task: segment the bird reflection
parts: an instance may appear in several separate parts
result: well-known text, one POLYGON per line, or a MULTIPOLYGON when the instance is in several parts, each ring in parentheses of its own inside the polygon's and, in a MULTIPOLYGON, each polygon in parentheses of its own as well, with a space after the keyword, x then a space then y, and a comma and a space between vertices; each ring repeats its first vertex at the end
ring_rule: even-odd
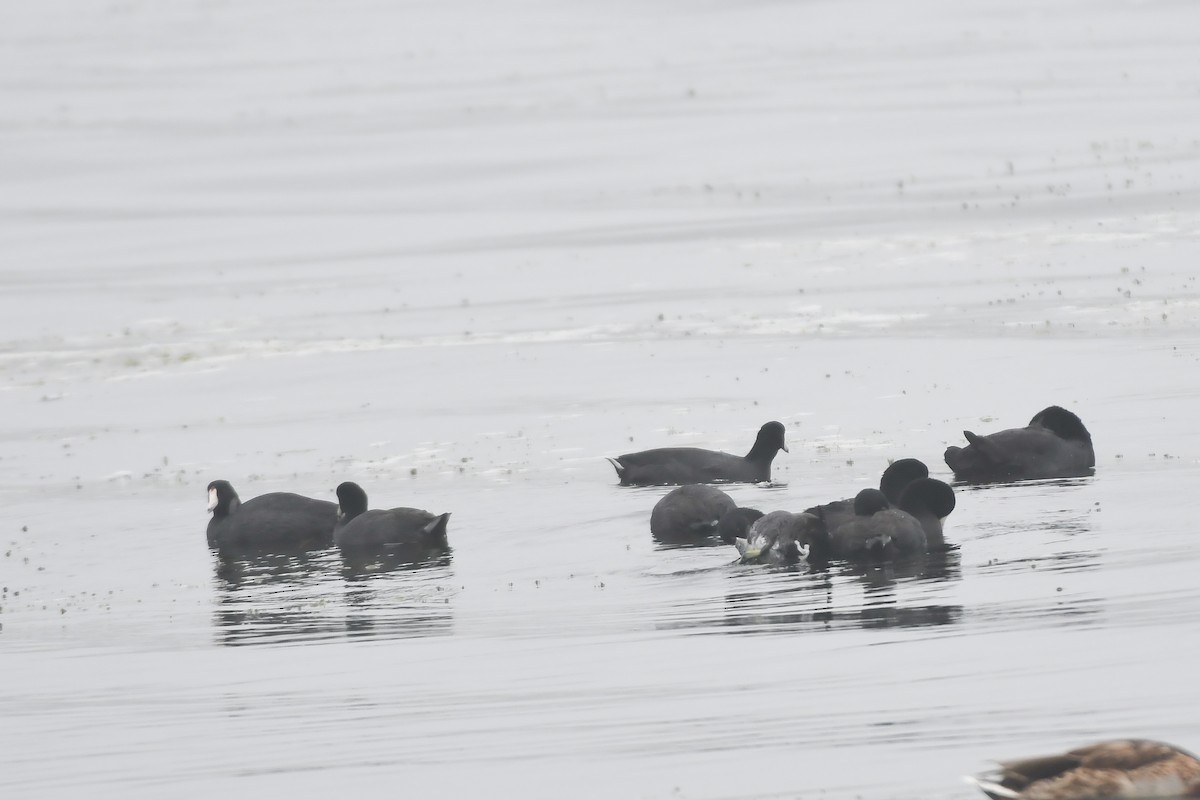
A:
POLYGON ((875 628, 940 626, 954 624, 961 620, 963 610, 960 605, 938 604, 909 605, 905 603, 898 590, 902 585, 923 582, 935 583, 957 581, 961 578, 960 554, 955 548, 875 565, 840 564, 809 574, 806 579, 772 585, 772 591, 734 592, 727 594, 724 625, 735 628, 748 626, 797 628, 842 629, 850 627, 875 628), (857 605, 838 600, 839 596, 851 589, 854 582, 861 585, 861 600, 857 605))
POLYGON ((894 587, 898 582, 912 580, 937 581, 956 581, 961 579, 961 555, 958 547, 951 545, 942 550, 876 563, 847 563, 839 566, 838 573, 858 577, 869 593, 873 590, 894 587))
MULTIPOLYGON (((851 628, 912 628, 953 625, 962 621, 963 607, 956 604, 906 602, 904 588, 958 582, 961 578, 961 558, 957 548, 871 566, 842 564, 815 568, 801 564, 768 569, 748 569, 731 565, 728 579, 732 587, 725 595, 721 612, 698 614, 694 605, 684 619, 674 617, 658 626, 665 629, 691 628, 724 633, 774 634, 783 631, 831 630, 851 628)), ((919 589, 923 596, 929 589, 919 589)))
POLYGON ((330 638, 338 633, 340 626, 321 611, 317 598, 328 594, 328 580, 337 562, 337 551, 260 552, 245 550, 236 553, 222 553, 214 556, 216 603, 214 625, 219 641, 227 646, 285 640, 330 638))
POLYGON ((660 551, 697 548, 727 547, 731 546, 715 536, 710 536, 697 538, 693 537, 680 537, 676 538, 660 535, 654 535, 655 550, 660 551))
POLYGON ((450 550, 403 547, 372 553, 343 554, 342 575, 344 587, 346 634, 352 637, 401 638, 452 633, 451 592, 448 587, 453 575, 450 550))
POLYGON ((393 550, 343 559, 335 548, 321 551, 224 553, 214 556, 215 610, 213 624, 219 643, 226 645, 266 644, 287 641, 313 641, 344 637, 403 638, 449 633, 453 622, 449 584, 453 577, 450 553, 444 550, 434 554, 393 550))
POLYGON ((374 576, 400 570, 418 570, 431 567, 445 567, 451 563, 452 550, 441 548, 412 547, 407 545, 386 548, 376 551, 342 553, 342 575, 349 582, 367 580, 374 576))

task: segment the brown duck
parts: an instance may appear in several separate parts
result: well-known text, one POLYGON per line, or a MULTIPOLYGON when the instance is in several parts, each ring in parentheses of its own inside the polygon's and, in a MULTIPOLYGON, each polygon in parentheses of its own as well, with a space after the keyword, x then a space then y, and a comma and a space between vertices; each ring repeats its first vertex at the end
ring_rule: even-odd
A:
POLYGON ((1059 754, 999 762, 999 769, 993 773, 968 779, 994 800, 1091 800, 1189 798, 1200 798, 1200 760, 1191 754, 1171 745, 1154 741, 1129 739, 1108 741, 1090 745, 1059 754))

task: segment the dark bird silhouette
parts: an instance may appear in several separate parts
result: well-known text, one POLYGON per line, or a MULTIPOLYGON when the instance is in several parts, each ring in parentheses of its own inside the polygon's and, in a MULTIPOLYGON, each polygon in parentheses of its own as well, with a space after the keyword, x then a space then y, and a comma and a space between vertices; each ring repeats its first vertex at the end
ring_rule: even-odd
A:
POLYGON ((697 448, 659 448, 609 458, 615 469, 622 485, 677 485, 699 483, 734 482, 761 482, 770 480, 772 462, 779 450, 787 451, 784 425, 774 421, 762 426, 750 451, 744 456, 697 448))
POLYGON ((945 462, 954 471, 956 479, 973 483, 997 482, 1036 479, 1085 476, 1094 473, 1095 457, 1091 436, 1078 416, 1058 406, 1051 406, 1036 414, 1025 428, 1008 429, 982 436, 969 431, 962 431, 969 444, 965 447, 951 446, 944 453, 945 462))

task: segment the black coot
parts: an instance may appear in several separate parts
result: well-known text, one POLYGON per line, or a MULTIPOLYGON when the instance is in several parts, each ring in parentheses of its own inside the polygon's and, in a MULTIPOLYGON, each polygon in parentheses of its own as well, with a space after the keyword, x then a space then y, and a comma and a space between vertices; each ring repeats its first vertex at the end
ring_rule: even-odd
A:
POLYGON ((336 488, 338 500, 337 522, 333 532, 334 543, 344 551, 381 549, 400 546, 434 549, 448 549, 447 530, 449 512, 437 515, 424 510, 402 507, 383 510, 367 510, 367 494, 357 483, 345 482, 336 488))
POLYGON ((652 510, 650 524, 652 534, 656 539, 666 542, 686 542, 705 538, 717 533, 719 523, 723 516, 737 507, 729 495, 717 488, 703 484, 690 484, 673 489, 658 501, 652 510))
POLYGON ((317 549, 328 547, 332 542, 333 530, 337 520, 337 507, 334 503, 285 492, 266 493, 242 502, 228 480, 216 480, 208 485, 209 511, 213 514, 206 529, 209 547, 225 550, 317 549))
POLYGON ((1091 435, 1077 415, 1058 406, 1051 406, 1036 414, 1025 428, 1009 429, 981 436, 969 431, 962 432, 969 443, 966 447, 950 446, 944 453, 945 462, 954 471, 956 479, 967 482, 978 483, 1085 476, 1094 473, 1095 457, 1091 435))
POLYGON ((785 440, 785 429, 782 423, 773 421, 762 425, 753 446, 746 456, 741 456, 698 448, 661 448, 632 453, 609 459, 615 468, 622 485, 677 485, 697 483, 732 482, 761 482, 770 480, 772 461, 779 450, 787 451, 785 440))

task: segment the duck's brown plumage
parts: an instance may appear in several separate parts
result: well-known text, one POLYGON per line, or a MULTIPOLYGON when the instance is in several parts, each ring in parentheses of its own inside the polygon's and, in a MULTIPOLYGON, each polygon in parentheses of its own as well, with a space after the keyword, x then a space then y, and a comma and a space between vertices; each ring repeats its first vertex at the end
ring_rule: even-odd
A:
POLYGON ((977 784, 992 800, 1104 800, 1120 798, 1200 798, 1200 760, 1187 752, 1168 744, 1145 740, 1113 740, 1078 748, 1062 754, 1000 762, 1000 769, 995 773, 975 780, 977 784))

